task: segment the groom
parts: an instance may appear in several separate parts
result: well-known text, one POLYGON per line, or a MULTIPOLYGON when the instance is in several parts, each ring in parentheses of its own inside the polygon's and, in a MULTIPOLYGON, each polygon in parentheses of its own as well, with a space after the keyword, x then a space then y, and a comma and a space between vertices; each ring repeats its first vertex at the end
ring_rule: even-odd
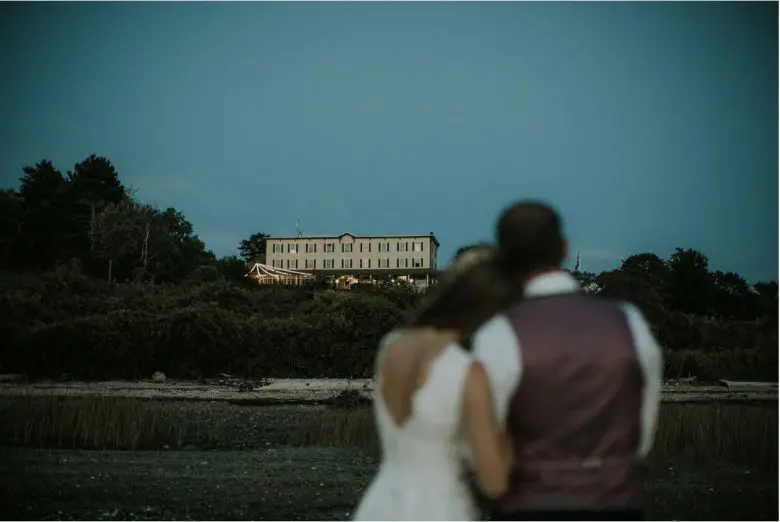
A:
POLYGON ((506 520, 640 520, 644 518, 642 461, 652 447, 657 418, 662 380, 662 358, 660 349, 640 311, 633 305, 585 295, 562 265, 567 256, 567 247, 556 211, 538 202, 521 202, 506 209, 498 222, 497 239, 501 266, 509 277, 524 288, 524 298, 519 304, 485 324, 472 339, 475 357, 483 363, 492 382, 499 419, 505 421, 515 445, 515 462, 506 496, 500 501, 493 519, 506 520))

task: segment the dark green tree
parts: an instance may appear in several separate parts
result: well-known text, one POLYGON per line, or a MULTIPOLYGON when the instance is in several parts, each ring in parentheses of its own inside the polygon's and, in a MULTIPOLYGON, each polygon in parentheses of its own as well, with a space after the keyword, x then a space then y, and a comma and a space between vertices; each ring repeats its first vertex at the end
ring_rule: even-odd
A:
POLYGON ((648 282, 652 282, 665 287, 668 277, 668 268, 663 260, 655 254, 651 253, 642 253, 630 256, 623 261, 621 265, 620 270, 642 279, 648 282))
POLYGON ((23 167, 23 175, 20 179, 19 195, 21 196, 25 210, 41 205, 47 205, 52 203, 58 196, 62 195, 66 185, 66 180, 60 171, 55 168, 51 161, 44 159, 32 167, 23 167))
POLYGON ((247 263, 252 263, 256 262, 265 263, 266 257, 266 244, 265 239, 269 237, 269 235, 264 233, 254 233, 248 238, 241 241, 238 246, 239 256, 247 263))
POLYGON ((687 249, 677 248, 666 263, 668 268, 667 304, 673 310, 688 314, 703 315, 709 315, 714 312, 712 303, 717 289, 709 269, 708 259, 703 253, 693 249, 687 249))
POLYGON ((600 290, 599 295, 632 303, 641 309, 651 323, 659 324, 664 316, 664 301, 658 285, 648 278, 637 276, 635 272, 620 269, 598 274, 595 279, 600 290))
POLYGON ((733 272, 715 271, 712 276, 715 287, 712 306, 715 315, 723 319, 749 320, 757 318, 761 314, 760 307, 760 298, 754 289, 739 275, 733 272))
POLYGON ((62 257, 62 253, 68 241, 68 230, 67 181, 49 160, 42 160, 34 166, 23 167, 23 175, 20 179, 19 194, 21 198, 22 213, 19 232, 9 263, 16 268, 30 270, 51 268, 62 257))
POLYGON ((246 276, 247 272, 247 267, 244 261, 235 256, 227 256, 215 260, 214 265, 221 277, 222 277, 229 281, 242 284, 247 284, 251 282, 246 276))
POLYGON ((753 285, 753 289, 756 294, 758 305, 758 316, 770 319, 776 326, 778 319, 778 283, 775 281, 759 282, 753 285))
POLYGON ((10 268, 13 254, 13 250, 20 237, 22 226, 22 198, 17 192, 11 189, 2 189, 0 192, 0 268, 10 268))
POLYGON ((94 204, 103 206, 110 203, 118 203, 129 195, 127 190, 121 182, 117 170, 107 158, 93 154, 86 159, 76 164, 73 171, 68 173, 69 191, 76 201, 88 205, 94 204))

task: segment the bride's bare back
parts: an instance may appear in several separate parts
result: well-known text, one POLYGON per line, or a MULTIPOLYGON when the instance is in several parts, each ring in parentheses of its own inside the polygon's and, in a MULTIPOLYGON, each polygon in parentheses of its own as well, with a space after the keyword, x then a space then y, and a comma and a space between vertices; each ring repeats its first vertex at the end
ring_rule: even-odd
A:
POLYGON ((388 345, 381 363, 381 369, 379 373, 381 397, 395 425, 401 427, 406 423, 412 412, 412 400, 415 394, 426 384, 432 364, 454 340, 431 329, 422 329, 402 334, 399 338, 388 345))
MULTIPOLYGON (((405 427, 414 414, 415 397, 426 388, 426 395, 432 410, 417 412, 430 417, 430 421, 447 409, 447 403, 452 402, 455 406, 452 423, 458 431, 453 436, 467 435, 481 487, 486 494, 493 497, 498 496, 505 491, 511 453, 494 412, 492 389, 483 366, 474 360, 456 343, 458 336, 457 332, 425 328, 406 331, 387 344, 379 362, 379 397, 385 408, 390 421, 399 429, 405 427)), ((441 434, 442 439, 448 435, 441 434)))

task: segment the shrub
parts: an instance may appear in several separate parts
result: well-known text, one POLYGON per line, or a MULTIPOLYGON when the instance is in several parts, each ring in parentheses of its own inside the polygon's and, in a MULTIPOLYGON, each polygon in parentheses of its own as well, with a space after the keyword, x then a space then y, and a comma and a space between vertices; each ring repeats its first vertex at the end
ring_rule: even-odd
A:
MULTIPOLYGON (((67 265, 43 275, 0 273, 0 364, 4 371, 26 373, 32 377, 57 377, 64 372, 83 379, 144 378, 159 370, 174 378, 210 377, 223 372, 252 377, 371 377, 376 346, 386 332, 399 326, 421 295, 409 285, 383 284, 360 287, 351 292, 324 289, 316 284, 300 287, 253 287, 238 285, 216 276, 211 266, 196 271, 185 285, 155 285, 141 282, 113 285, 84 276, 77 265, 67 265)), ((666 372, 669 377, 694 375, 707 382, 721 378, 777 380, 777 335, 772 320, 725 322, 671 311, 654 318, 654 328, 666 351, 666 372)))

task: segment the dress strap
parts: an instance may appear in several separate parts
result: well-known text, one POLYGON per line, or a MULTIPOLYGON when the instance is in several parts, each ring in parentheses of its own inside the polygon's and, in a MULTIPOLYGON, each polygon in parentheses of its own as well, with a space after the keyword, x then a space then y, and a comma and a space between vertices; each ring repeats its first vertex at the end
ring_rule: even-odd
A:
POLYGON ((385 334, 380 341, 379 344, 375 360, 374 374, 375 378, 380 374, 382 365, 384 361, 388 347, 395 341, 401 337, 404 333, 401 329, 395 329, 385 334))

